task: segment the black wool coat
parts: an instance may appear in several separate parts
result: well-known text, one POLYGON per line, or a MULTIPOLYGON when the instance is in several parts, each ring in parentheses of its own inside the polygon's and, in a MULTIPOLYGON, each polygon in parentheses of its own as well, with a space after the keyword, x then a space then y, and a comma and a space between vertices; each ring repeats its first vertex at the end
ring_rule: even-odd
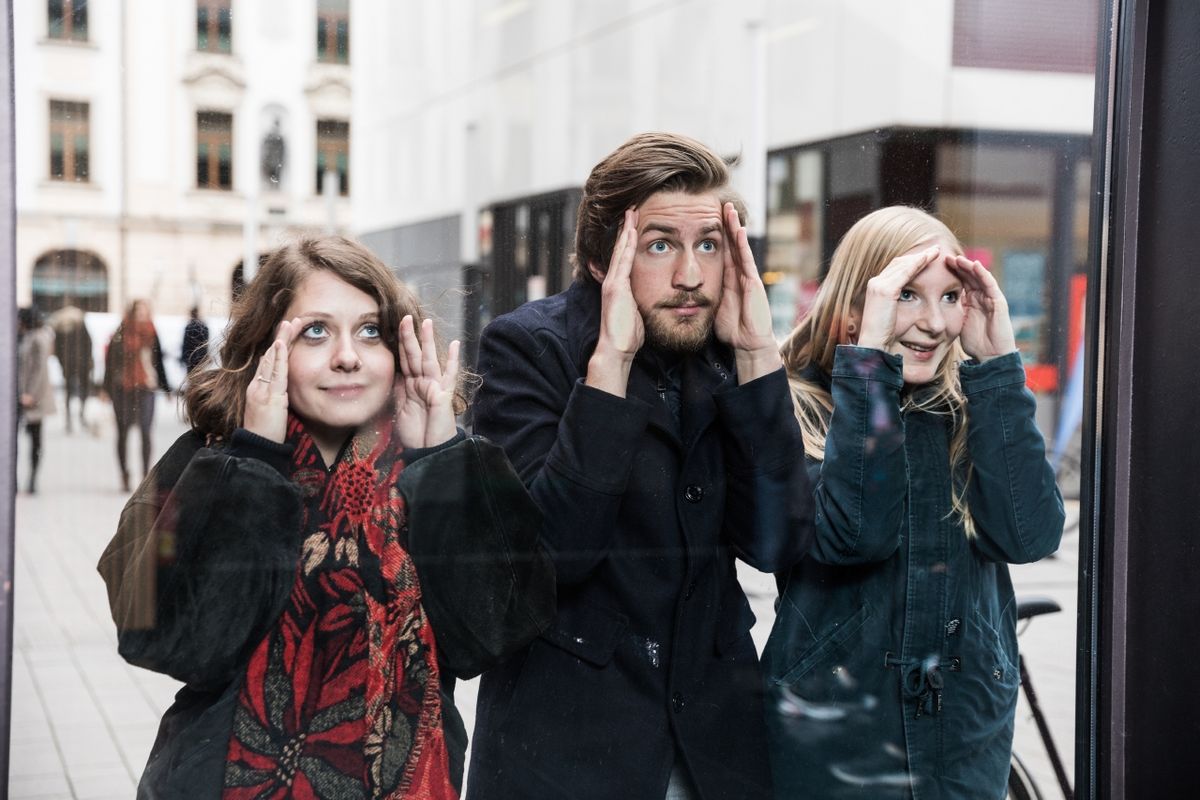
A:
POLYGON ((649 357, 636 358, 625 399, 585 386, 583 381, 600 326, 600 288, 579 281, 560 295, 531 303, 492 322, 481 337, 479 366, 484 383, 474 403, 476 431, 502 446, 544 513, 543 543, 554 560, 558 578, 558 612, 556 622, 524 651, 482 677, 467 788, 469 800, 500 798, 663 798, 673 764, 682 760, 701 798, 767 798, 771 795, 758 660, 749 632, 755 619, 735 574, 735 556, 764 572, 785 569, 805 555, 811 536, 812 498, 803 464, 803 451, 783 369, 739 387, 730 350, 714 342, 681 365, 681 410, 678 424, 666 402, 667 378, 649 357))

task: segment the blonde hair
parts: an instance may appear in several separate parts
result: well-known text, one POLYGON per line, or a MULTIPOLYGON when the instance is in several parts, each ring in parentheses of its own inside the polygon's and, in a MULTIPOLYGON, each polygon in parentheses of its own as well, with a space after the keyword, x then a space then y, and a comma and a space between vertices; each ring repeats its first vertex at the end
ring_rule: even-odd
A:
MULTIPOLYGON (((832 372, 836 346, 853 341, 849 325, 854 314, 861 314, 868 281, 880 273, 894 258, 934 239, 949 244, 957 254, 963 251, 960 242, 944 223, 921 209, 905 206, 892 206, 873 211, 851 226, 834 251, 829 272, 821 286, 808 313, 783 343, 781 352, 788 375, 796 416, 800 424, 806 456, 823 461, 829 419, 833 409, 832 397, 824 387, 802 377, 806 368, 813 363, 827 374, 832 372)), ((967 453, 967 405, 959 381, 958 362, 967 357, 956 339, 935 373, 932 393, 922 393, 919 402, 906 393, 902 407, 950 415, 952 424, 949 458, 952 479, 951 512, 959 518, 969 537, 974 535, 974 526, 965 497, 971 469, 967 453)))

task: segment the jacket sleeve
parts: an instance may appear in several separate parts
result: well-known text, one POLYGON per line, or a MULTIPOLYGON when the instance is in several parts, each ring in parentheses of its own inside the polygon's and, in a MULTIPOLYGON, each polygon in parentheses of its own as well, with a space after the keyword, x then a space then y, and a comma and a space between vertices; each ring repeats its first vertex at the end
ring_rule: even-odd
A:
POLYGON ((581 582, 606 557, 615 534, 617 518, 638 445, 649 418, 650 408, 638 399, 618 397, 585 385, 560 343, 540 341, 539 337, 554 336, 550 331, 531 332, 511 318, 500 318, 488 326, 481 336, 478 369, 484 380, 475 400, 475 431, 502 447, 544 514, 543 542, 554 563, 559 583, 581 582))
POLYGON ((961 383, 968 402, 968 453, 972 465, 966 500, 976 527, 975 547, 987 558, 1012 563, 1027 563, 1041 559, 1058 549, 1065 519, 1062 498, 1045 454, 1044 440, 1035 423, 1036 400, 1025 386, 1025 374, 1018 354, 1013 353, 982 363, 964 363, 960 368, 961 383))
POLYGON ((721 424, 727 483, 726 505, 723 523, 724 534, 740 558, 761 571, 772 572, 788 568, 802 559, 807 553, 813 537, 813 498, 804 463, 802 438, 791 400, 785 370, 781 369, 714 396, 721 424))
POLYGON ((116 534, 97 565, 106 583, 121 656, 134 665, 165 673, 200 690, 219 689, 230 682, 281 612, 294 580, 299 549, 300 505, 297 487, 281 473, 287 463, 286 447, 237 430, 227 452, 205 447, 195 432, 183 435, 148 475, 123 509, 116 534))
POLYGON ((159 389, 168 392, 172 391, 167 379, 162 349, 159 338, 155 335, 153 344, 152 359, 156 374, 159 389))
POLYGON ((431 621, 438 644, 438 659, 456 676, 467 680, 498 664, 524 646, 552 622, 556 613, 554 569, 540 542, 542 514, 499 447, 479 437, 459 437, 415 460, 416 451, 407 451, 398 486, 407 503, 407 546, 421 580, 422 604, 431 621))
POLYGON ((832 377, 833 410, 827 435, 825 453, 814 490, 815 510, 815 539, 811 556, 823 564, 858 565, 887 560, 898 548, 904 519, 907 484, 907 470, 899 396, 903 385, 902 358, 876 349, 842 345, 837 347, 832 377))

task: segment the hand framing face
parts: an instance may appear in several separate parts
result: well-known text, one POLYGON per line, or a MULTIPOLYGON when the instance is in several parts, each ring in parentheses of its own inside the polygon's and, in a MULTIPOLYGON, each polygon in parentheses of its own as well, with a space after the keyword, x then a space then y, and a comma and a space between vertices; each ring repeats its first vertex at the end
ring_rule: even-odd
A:
POLYGON ((396 427, 402 446, 408 448, 435 446, 452 438, 456 432, 454 399, 458 376, 460 343, 456 340, 449 345, 445 369, 439 363, 434 336, 432 319, 424 319, 418 340, 411 315, 406 315, 401 321, 399 330, 400 350, 400 372, 396 380, 396 427))

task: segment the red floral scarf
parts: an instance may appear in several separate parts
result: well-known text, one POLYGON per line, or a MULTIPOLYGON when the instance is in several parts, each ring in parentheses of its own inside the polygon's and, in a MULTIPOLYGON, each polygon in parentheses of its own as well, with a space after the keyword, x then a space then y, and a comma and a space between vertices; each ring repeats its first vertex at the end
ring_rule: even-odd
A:
POLYGON ((413 563, 404 547, 406 513, 395 482, 403 467, 390 423, 357 433, 328 472, 315 445, 296 418, 290 416, 287 441, 295 446, 291 473, 302 494, 304 539, 295 582, 283 614, 252 655, 239 697, 227 754, 223 798, 412 798, 452 800, 458 796, 451 783, 442 723, 435 640, 420 602, 421 593, 413 563))

